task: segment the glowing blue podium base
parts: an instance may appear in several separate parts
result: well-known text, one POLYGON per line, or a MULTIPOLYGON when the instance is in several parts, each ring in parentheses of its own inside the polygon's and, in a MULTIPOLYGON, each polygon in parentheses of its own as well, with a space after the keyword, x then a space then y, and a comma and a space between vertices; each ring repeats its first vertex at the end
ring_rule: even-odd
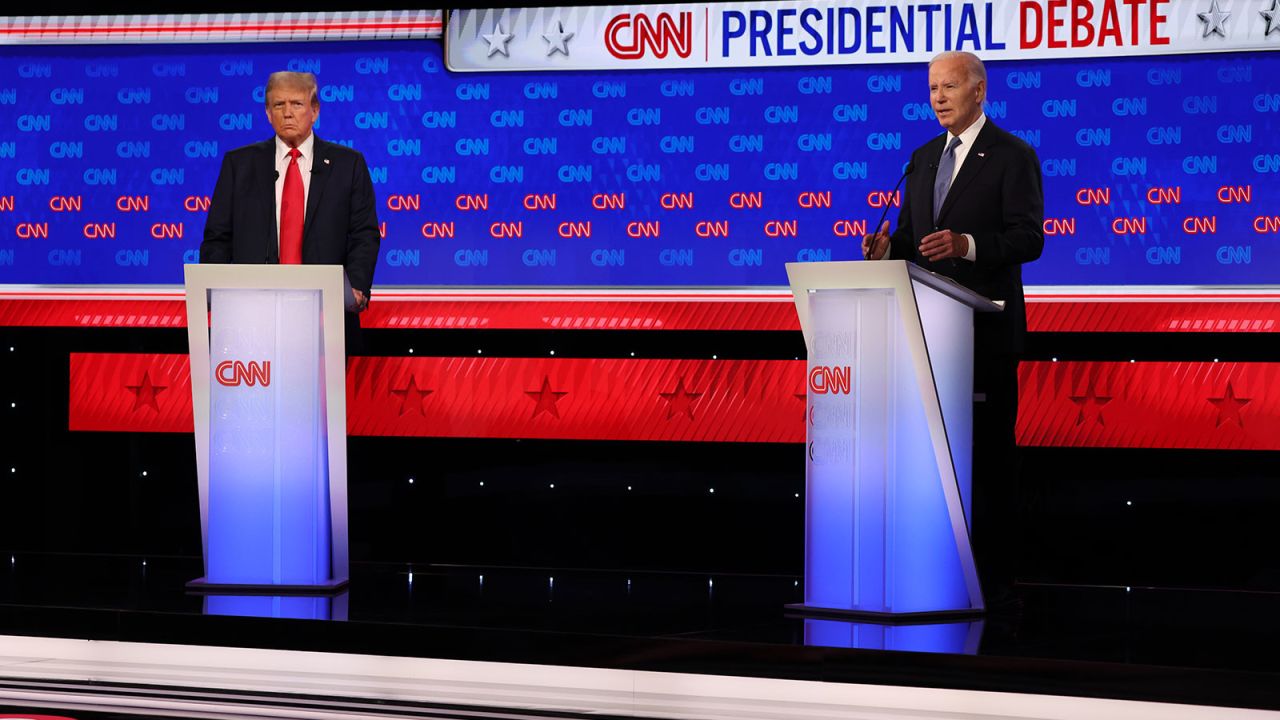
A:
POLYGON ((787 268, 808 350, 805 578, 804 603, 787 607, 802 614, 898 622, 961 618, 983 613, 984 604, 970 543, 972 428, 973 310, 997 311, 1003 308, 942 277, 903 261, 788 263, 787 268))
POLYGON ((237 594, 337 594, 348 584, 345 407, 344 291, 342 267, 309 265, 187 265, 186 272, 189 343, 205 576, 186 585, 193 592, 237 594))

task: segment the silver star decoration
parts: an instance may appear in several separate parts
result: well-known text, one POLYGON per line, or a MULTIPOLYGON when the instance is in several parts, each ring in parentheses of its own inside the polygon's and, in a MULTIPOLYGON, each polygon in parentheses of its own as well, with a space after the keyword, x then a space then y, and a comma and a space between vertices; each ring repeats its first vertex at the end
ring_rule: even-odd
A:
POLYGON ((510 40, 514 37, 514 33, 505 33, 500 24, 495 26, 495 32, 488 34, 482 34, 481 37, 489 44, 487 57, 491 57, 496 54, 500 53, 509 58, 508 46, 510 40))
POLYGON ((1207 13, 1197 13, 1199 20, 1205 23, 1205 28, 1202 37, 1207 38, 1214 33, 1226 39, 1226 33, 1224 25, 1231 13, 1222 11, 1218 5, 1218 0, 1212 0, 1210 7, 1207 13))
POLYGON ((1270 8, 1260 11, 1260 14, 1266 22, 1266 28, 1264 33, 1264 37, 1270 36, 1273 31, 1280 31, 1280 22, 1277 22, 1277 15, 1280 14, 1280 0, 1273 0, 1270 8))
POLYGON ((567 41, 574 37, 575 32, 565 32, 561 21, 557 21, 556 26, 556 31, 542 35, 543 39, 549 43, 547 54, 548 57, 556 52, 560 52, 568 56, 567 41))

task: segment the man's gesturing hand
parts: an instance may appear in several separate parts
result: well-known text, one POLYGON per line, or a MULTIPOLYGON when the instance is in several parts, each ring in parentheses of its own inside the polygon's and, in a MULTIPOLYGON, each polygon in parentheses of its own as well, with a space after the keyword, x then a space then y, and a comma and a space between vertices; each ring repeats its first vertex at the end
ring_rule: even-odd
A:
POLYGON ((879 260, 885 257, 887 253, 890 239, 888 231, 889 226, 889 222, 886 220, 874 235, 864 235, 862 243, 862 251, 864 259, 873 260, 879 260))
POLYGON ((921 241, 919 248, 921 255, 933 262, 948 258, 961 258, 965 256, 969 248, 968 238, 964 235, 947 230, 941 230, 924 237, 921 241))

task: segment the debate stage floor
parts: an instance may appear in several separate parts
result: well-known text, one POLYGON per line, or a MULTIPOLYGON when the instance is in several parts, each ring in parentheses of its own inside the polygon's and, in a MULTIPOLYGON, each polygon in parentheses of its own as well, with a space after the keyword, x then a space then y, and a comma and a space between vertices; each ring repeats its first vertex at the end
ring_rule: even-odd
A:
POLYGON ((980 622, 939 627, 883 627, 791 618, 783 606, 802 599, 799 577, 640 572, 355 564, 349 592, 334 599, 210 599, 186 593, 183 583, 201 574, 199 558, 97 557, 19 553, 0 564, 0 635, 334 653, 582 668, 1104 698, 1280 710, 1280 622, 1280 594, 1129 588, 1021 586, 1022 612, 992 615, 980 622))

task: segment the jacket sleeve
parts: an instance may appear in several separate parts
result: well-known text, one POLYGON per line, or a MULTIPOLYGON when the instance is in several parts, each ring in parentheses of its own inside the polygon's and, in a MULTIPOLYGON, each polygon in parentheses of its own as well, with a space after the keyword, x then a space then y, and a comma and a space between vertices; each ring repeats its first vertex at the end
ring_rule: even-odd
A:
POLYGON ((233 217, 232 208, 235 180, 235 168, 229 155, 224 157, 206 217, 203 238, 200 248, 200 263, 232 263, 233 217))
POLYGON ((979 268, 1021 264, 1033 261, 1040 257, 1044 244, 1043 224, 1044 206, 1041 172, 1037 155, 1029 146, 1023 146, 1015 156, 1001 179, 1002 227, 998 232, 983 232, 973 233, 976 249, 976 263, 979 268))
POLYGON ((349 223, 347 231, 346 261, 345 268, 352 287, 368 295, 371 288, 380 245, 380 233, 376 210, 376 200, 368 166, 362 154, 357 154, 352 173, 349 223))

